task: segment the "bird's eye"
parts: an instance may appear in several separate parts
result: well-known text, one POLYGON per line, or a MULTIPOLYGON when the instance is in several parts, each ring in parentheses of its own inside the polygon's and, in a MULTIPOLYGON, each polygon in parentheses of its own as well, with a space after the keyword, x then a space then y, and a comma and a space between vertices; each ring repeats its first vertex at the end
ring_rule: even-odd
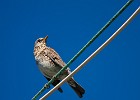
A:
POLYGON ((39 42, 43 41, 39 39, 38 42, 39 42))

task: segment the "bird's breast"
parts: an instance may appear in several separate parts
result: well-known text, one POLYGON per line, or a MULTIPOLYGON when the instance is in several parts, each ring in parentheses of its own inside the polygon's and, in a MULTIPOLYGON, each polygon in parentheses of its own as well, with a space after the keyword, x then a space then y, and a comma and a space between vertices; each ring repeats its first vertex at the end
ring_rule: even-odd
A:
POLYGON ((54 63, 49 60, 44 60, 46 61, 40 60, 42 61, 37 61, 37 64, 39 68, 43 75, 49 78, 51 78, 61 69, 54 64, 54 63))

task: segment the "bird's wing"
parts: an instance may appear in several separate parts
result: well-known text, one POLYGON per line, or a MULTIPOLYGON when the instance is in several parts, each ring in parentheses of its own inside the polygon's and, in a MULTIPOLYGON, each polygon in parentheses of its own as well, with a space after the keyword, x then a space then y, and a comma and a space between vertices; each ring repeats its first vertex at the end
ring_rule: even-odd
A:
MULTIPOLYGON (((57 52, 51 48, 46 48, 45 52, 46 50, 46 55, 52 60, 50 61, 54 61, 52 62, 59 67, 60 67, 60 69, 64 67, 66 65, 61 58, 57 52)), ((69 68, 65 69, 65 71, 63 73, 67 74, 71 72, 70 69, 71 68, 69 68)))
MULTIPOLYGON (((55 86, 61 81, 59 80, 53 80, 55 81, 51 84, 54 86, 55 86)), ((60 88, 59 86, 58 91, 62 93, 63 91, 61 87, 60 88)), ((44 76, 49 82, 51 79, 44 76)))
POLYGON ((63 67, 66 65, 61 58, 57 52, 51 48, 49 48, 49 51, 48 56, 54 63, 62 68, 63 67))

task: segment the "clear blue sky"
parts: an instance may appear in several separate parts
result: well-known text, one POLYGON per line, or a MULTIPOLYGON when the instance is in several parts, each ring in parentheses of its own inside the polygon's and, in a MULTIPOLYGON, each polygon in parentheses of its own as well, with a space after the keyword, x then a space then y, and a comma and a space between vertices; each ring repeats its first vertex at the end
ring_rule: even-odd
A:
MULTIPOLYGON (((37 67, 34 59, 33 52, 34 43, 37 38, 42 37, 49 35, 47 43, 50 47, 54 48, 61 56, 66 63, 89 41, 117 11, 129 0, 0 0, 0 39, 1 43, 0 50, 0 100, 30 100, 42 87, 47 81, 40 72, 37 67)), ((76 81, 85 88, 86 92, 84 96, 81 100, 140 100, 140 13, 117 37, 99 54, 79 72, 74 76, 76 81)), ((82 55, 69 67, 73 70, 86 58, 94 51, 108 38, 117 30, 138 7, 140 4, 140 0, 135 0, 123 13, 112 24, 82 55)), ((56 91, 46 100, 55 100, 59 99, 64 100, 80 100, 70 87, 66 83, 62 87, 64 91, 62 94, 56 91)), ((47 90, 43 93, 45 93, 49 90, 47 90)))

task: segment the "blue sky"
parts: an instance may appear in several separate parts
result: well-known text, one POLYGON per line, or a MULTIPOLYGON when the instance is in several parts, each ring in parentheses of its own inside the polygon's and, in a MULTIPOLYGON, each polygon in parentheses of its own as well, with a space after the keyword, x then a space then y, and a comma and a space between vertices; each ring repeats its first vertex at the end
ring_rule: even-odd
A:
MULTIPOLYGON (((0 96, 1 100, 30 100, 42 87, 47 81, 39 71, 36 65, 33 54, 33 49, 35 40, 40 37, 49 36, 47 43, 50 47, 54 48, 61 56, 66 63, 88 42, 119 9, 128 1, 126 0, 0 0, 0 38, 1 44, 0 55, 0 67, 1 65, 0 76, 1 81, 0 84, 0 96)), ((140 38, 140 13, 113 41, 90 62, 79 72, 74 76, 75 80, 85 88, 86 92, 84 96, 81 100, 140 100, 140 72, 139 74, 140 68, 140 52, 140 38)), ((100 37, 89 47, 86 50, 70 67, 72 71, 86 58, 93 52, 107 39, 119 28, 138 7, 140 4, 140 0, 135 0, 111 25, 111 26, 106 29, 100 37)), ((56 91, 46 100, 54 100, 58 99, 65 100, 80 100, 70 87, 66 83, 62 87, 64 91, 62 94, 56 91)), ((49 91, 47 90, 43 94, 49 91)))

